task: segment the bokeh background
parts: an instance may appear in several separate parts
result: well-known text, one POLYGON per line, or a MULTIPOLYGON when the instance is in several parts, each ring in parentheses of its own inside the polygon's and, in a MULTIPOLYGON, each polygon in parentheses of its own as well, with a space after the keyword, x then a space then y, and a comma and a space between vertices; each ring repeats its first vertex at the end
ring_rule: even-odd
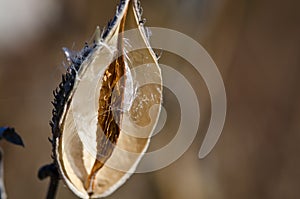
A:
MULTIPOLYGON (((108 198, 113 199, 136 199, 140 198, 155 199, 237 199, 258 198, 265 199, 300 198, 300 161, 299 157, 300 127, 300 95, 299 91, 300 79, 300 2, 295 0, 166 0, 143 0, 144 16, 147 20, 146 25, 175 29, 192 37, 204 46, 216 63, 223 77, 227 93, 228 107, 226 123, 221 137, 213 151, 205 159, 199 160, 197 155, 209 122, 210 112, 209 94, 201 77, 192 77, 193 71, 180 59, 163 51, 161 61, 167 64, 173 63, 189 79, 198 95, 201 106, 201 120, 198 135, 189 149, 181 158, 167 168, 151 173, 133 175, 128 182, 108 198)), ((25 148, 15 147, 1 140, 1 145, 5 153, 5 180, 7 193, 10 199, 29 198, 45 198, 48 181, 38 181, 37 174, 39 167, 50 162, 51 146, 47 139, 50 135, 49 121, 51 117, 52 90, 56 88, 65 69, 63 65, 64 58, 61 48, 65 46, 78 51, 92 35, 97 24, 103 27, 114 14, 117 0, 10 0, 0 0, 0 126, 8 125, 14 127, 21 134, 26 146, 25 148)), ((150 150, 167 143, 172 139, 171 127, 167 126, 162 133, 154 137, 150 150)), ((77 198, 61 182, 57 197, 59 199, 77 198)), ((178 105, 171 94, 166 91, 164 105, 167 110, 175 110, 178 105)), ((176 114, 170 114, 169 121, 176 120, 176 114)))

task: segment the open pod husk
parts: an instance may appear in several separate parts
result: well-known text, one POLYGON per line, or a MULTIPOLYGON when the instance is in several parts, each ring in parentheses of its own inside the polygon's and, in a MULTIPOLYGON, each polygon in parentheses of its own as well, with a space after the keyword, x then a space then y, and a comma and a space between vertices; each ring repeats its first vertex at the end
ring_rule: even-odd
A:
POLYGON ((121 0, 114 18, 101 35, 98 27, 95 34, 95 43, 91 46, 87 46, 77 55, 70 55, 70 51, 64 50, 71 63, 68 73, 63 77, 63 81, 55 92, 53 117, 51 123, 53 135, 53 151, 55 159, 63 179, 71 190, 78 196, 82 198, 97 198, 104 197, 110 194, 123 184, 135 170, 141 158, 147 149, 151 135, 156 125, 159 116, 162 97, 162 83, 161 72, 155 55, 149 44, 146 32, 142 21, 140 4, 135 0, 121 0), (130 38, 125 30, 134 29, 130 38))

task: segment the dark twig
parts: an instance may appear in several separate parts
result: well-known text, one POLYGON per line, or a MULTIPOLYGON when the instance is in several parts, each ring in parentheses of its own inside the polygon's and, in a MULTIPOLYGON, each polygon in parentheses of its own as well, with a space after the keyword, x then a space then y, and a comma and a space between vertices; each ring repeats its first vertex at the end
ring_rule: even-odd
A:
MULTIPOLYGON (((15 128, 5 127, 0 127, 0 140, 3 139, 4 139, 11 143, 17 145, 25 147, 23 142, 22 139, 14 129, 15 128)), ((3 153, 1 147, 0 150, 0 199, 6 199, 7 197, 5 190, 5 187, 3 177, 3 153)))
POLYGON ((59 183, 59 174, 56 166, 53 162, 52 164, 43 166, 39 171, 38 174, 39 179, 42 180, 48 177, 50 177, 50 182, 46 199, 55 199, 56 194, 59 183))
POLYGON ((50 180, 50 182, 47 195, 47 199, 55 199, 56 194, 59 183, 59 179, 57 178, 53 178, 53 176, 50 180))
POLYGON ((0 140, 3 139, 4 139, 13 144, 21 146, 25 147, 24 146, 24 144, 21 137, 16 132, 14 128, 6 127, 0 127, 0 140))

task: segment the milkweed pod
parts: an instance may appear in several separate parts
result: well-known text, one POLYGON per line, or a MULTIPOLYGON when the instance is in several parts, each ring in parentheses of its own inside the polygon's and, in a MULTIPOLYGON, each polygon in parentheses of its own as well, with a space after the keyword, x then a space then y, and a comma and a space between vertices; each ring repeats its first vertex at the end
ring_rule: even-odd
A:
POLYGON ((55 92, 54 113, 51 124, 53 136, 53 151, 55 160, 63 179, 68 187, 78 196, 82 198, 97 198, 104 197, 110 194, 123 184, 135 170, 141 158, 148 147, 151 135, 156 125, 159 116, 162 99, 162 81, 161 72, 155 55, 149 44, 141 18, 141 9, 139 3, 135 0, 121 0, 114 18, 100 36, 99 27, 96 31, 94 44, 88 45, 78 54, 65 51, 67 58, 71 64, 59 87, 60 89, 55 92), (134 37, 127 37, 125 32, 129 29, 135 29, 134 37))

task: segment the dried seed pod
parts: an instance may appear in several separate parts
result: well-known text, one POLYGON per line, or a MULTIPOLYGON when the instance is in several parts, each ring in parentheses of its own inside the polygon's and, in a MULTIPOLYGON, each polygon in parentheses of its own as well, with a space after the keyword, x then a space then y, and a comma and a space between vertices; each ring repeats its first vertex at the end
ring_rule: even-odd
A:
POLYGON ((114 18, 101 35, 98 27, 96 31, 94 44, 85 46, 81 52, 74 53, 64 49, 67 58, 71 65, 55 93, 53 117, 51 123, 53 138, 53 154, 61 175, 69 188, 78 196, 82 198, 95 198, 104 197, 110 194, 123 184, 134 171, 137 165, 148 146, 151 135, 158 120, 162 98, 162 85, 161 72, 155 55, 150 46, 142 23, 140 3, 135 0, 121 0, 114 18), (136 28, 136 34, 133 40, 126 38, 125 30, 136 28), (133 44, 138 43, 139 49, 132 49, 133 44))

